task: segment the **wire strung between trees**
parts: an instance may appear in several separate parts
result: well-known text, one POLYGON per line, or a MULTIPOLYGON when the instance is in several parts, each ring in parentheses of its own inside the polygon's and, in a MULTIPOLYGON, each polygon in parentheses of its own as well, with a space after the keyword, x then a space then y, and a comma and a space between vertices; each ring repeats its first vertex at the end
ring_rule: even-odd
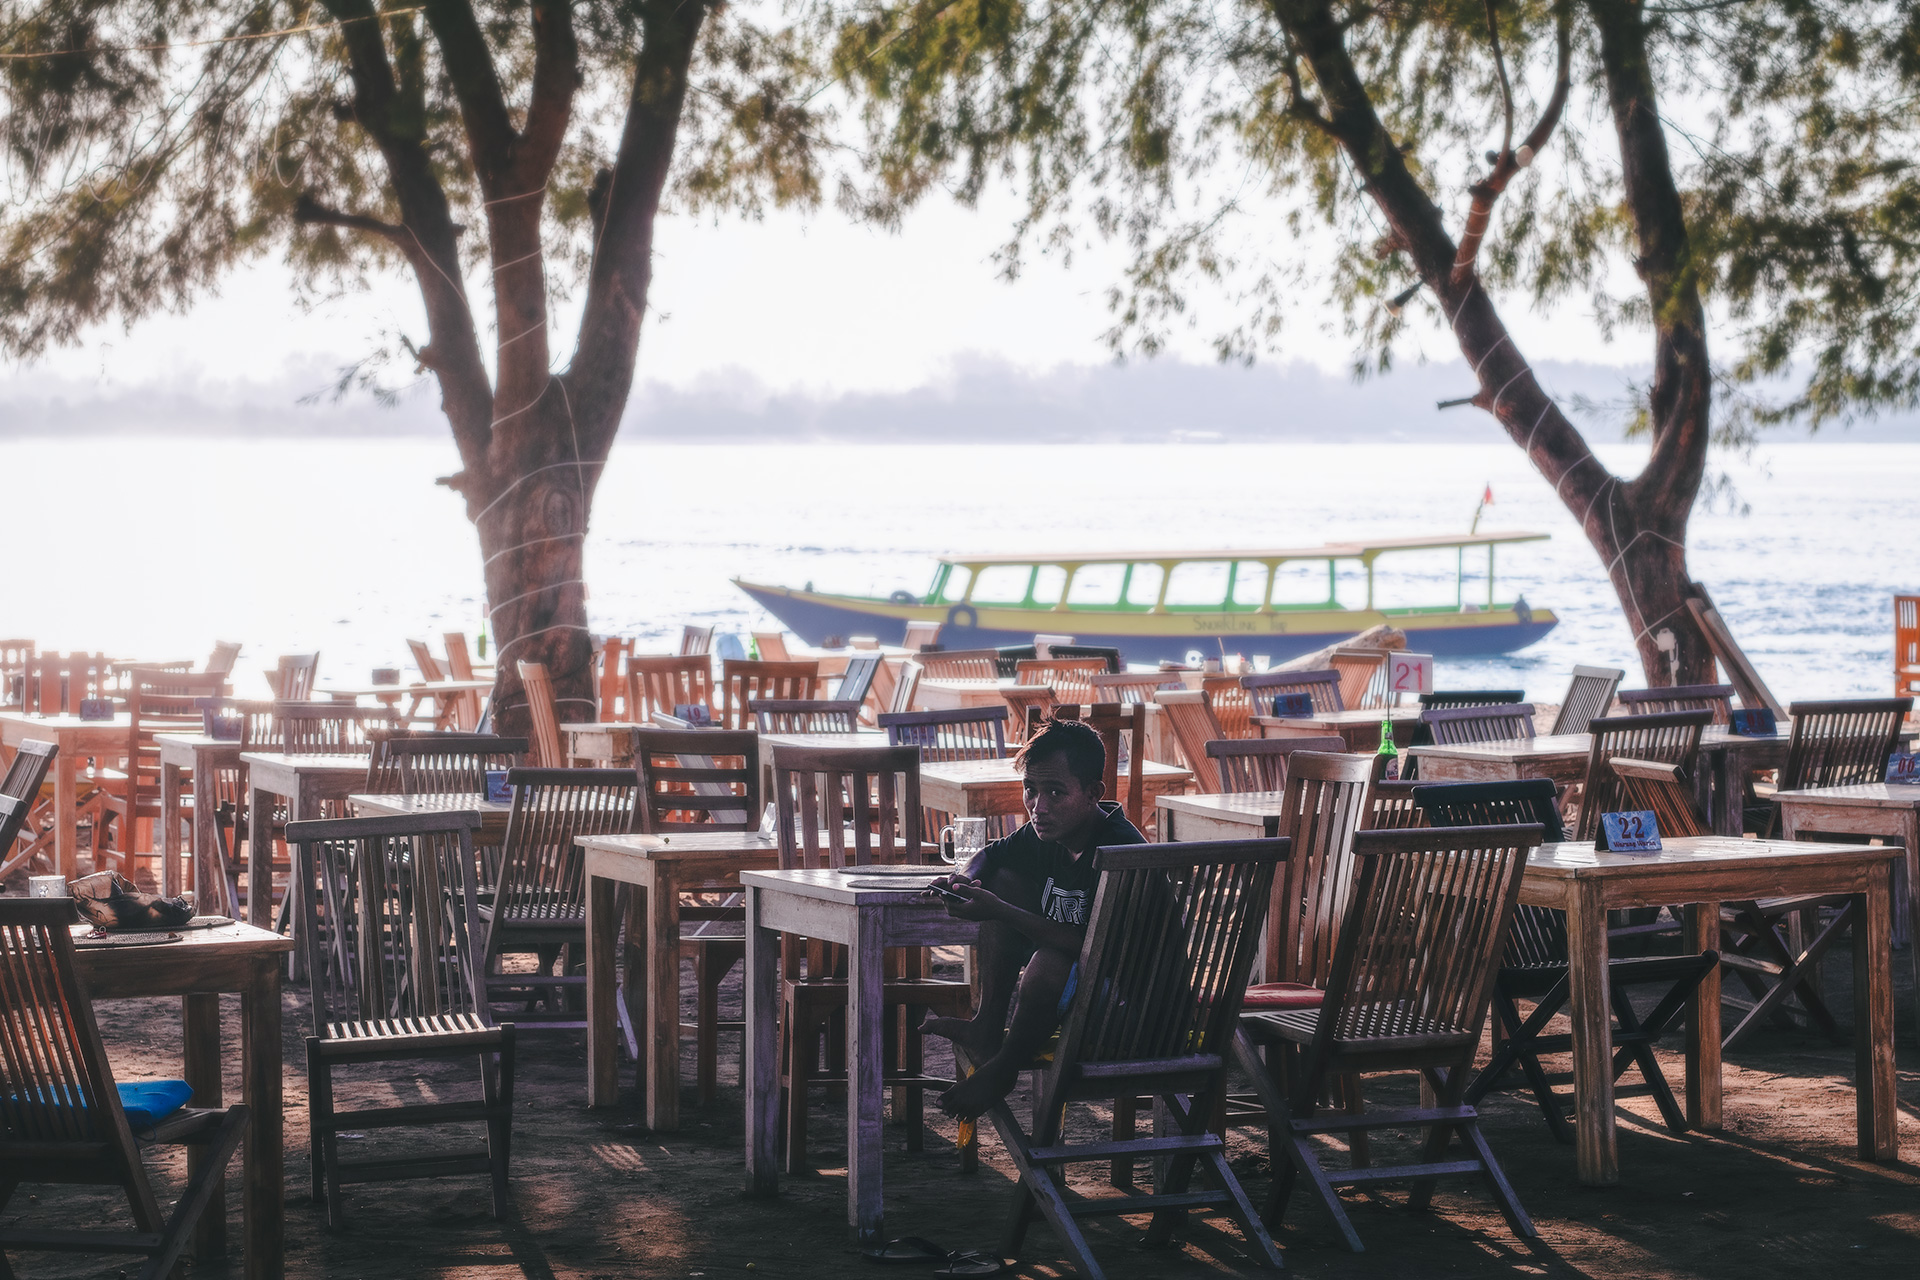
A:
POLYGON ((330 21, 311 23, 264 32, 239 34, 192 41, 113 46, 94 46, 85 48, 23 52, 0 52, 0 61, 36 60, 104 53, 124 53, 196 48, 225 44, 271 39, 313 31, 338 28, 357 23, 422 12, 423 5, 330 21))

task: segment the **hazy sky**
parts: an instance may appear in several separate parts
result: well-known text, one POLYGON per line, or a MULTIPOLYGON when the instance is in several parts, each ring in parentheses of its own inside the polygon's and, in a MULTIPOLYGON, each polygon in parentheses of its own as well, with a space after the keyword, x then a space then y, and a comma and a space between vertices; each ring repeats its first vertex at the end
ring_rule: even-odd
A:
MULTIPOLYGON (((1111 359, 1099 336, 1110 324, 1103 295, 1123 259, 1102 245, 1081 253, 1070 270, 1040 259, 1013 285, 999 279, 991 256, 1009 224, 1007 204, 972 212, 942 201, 918 211, 898 234, 852 224, 835 212, 770 215, 765 222, 662 220, 653 307, 642 341, 640 379, 682 388, 749 377, 772 389, 828 393, 902 390, 938 378, 956 356, 983 355, 1035 370, 1111 359)), ((187 378, 266 380, 291 366, 332 368, 356 361, 396 328, 419 341, 425 333, 413 285, 396 280, 305 314, 291 301, 288 275, 268 260, 229 276, 219 295, 205 297, 189 315, 152 318, 127 333, 115 327, 96 333, 84 347, 54 354, 37 367, 41 372, 128 386, 187 378)), ((1605 345, 1577 301, 1552 317, 1532 316, 1518 299, 1505 306, 1530 358, 1644 364, 1644 339, 1605 345)), ((1352 354, 1347 339, 1321 331, 1332 312, 1316 289, 1303 294, 1282 356, 1340 369, 1352 354)), ((1201 332, 1176 340, 1174 354, 1201 362, 1212 359, 1201 332)), ((1458 359, 1450 338, 1434 331, 1424 343, 1431 360, 1458 359)), ((571 333, 554 344, 562 359, 571 333)))

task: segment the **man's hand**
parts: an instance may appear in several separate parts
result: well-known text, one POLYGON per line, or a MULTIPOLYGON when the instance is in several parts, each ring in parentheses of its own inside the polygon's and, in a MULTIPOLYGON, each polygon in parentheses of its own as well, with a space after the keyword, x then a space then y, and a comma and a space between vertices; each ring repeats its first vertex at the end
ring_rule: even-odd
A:
POLYGON ((965 900, 956 902, 953 897, 943 897, 949 915, 955 918, 974 921, 984 921, 1001 917, 1007 910, 1007 904, 977 881, 970 879, 964 875, 958 874, 934 880, 933 884, 965 900))

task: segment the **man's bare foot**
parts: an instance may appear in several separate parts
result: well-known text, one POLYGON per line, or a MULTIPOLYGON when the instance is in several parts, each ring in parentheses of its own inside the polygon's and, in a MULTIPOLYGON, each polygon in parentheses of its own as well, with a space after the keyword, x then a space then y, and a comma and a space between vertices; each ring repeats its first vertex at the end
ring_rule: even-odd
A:
POLYGON ((940 1095, 939 1105, 946 1114, 964 1120, 976 1120, 1010 1093, 1018 1080, 1018 1067, 1005 1065, 999 1057, 984 1062, 973 1074, 940 1095))
POLYGON ((976 1062, 982 1062, 997 1053, 1004 1039, 1004 1030, 983 1020, 928 1016, 924 1021, 920 1029, 923 1034, 938 1035, 950 1040, 976 1062))

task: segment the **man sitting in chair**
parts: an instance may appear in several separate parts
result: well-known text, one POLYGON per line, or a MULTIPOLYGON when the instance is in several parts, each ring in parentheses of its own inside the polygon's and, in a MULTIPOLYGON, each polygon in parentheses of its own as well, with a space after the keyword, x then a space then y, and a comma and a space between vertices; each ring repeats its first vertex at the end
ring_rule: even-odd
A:
POLYGON ((1058 1026, 1073 998, 1080 954, 1096 885, 1092 851, 1100 847, 1146 842, 1116 803, 1104 800, 1105 747, 1096 731, 1076 720, 1052 720, 1035 734, 1018 756, 1029 822, 1007 837, 988 845, 963 872, 933 882, 961 900, 947 899, 951 916, 981 922, 977 945, 981 1004, 971 1020, 932 1016, 922 1030, 950 1038, 978 1065, 975 1073, 943 1094, 939 1103, 949 1115, 975 1119, 1007 1095, 1058 1026))

